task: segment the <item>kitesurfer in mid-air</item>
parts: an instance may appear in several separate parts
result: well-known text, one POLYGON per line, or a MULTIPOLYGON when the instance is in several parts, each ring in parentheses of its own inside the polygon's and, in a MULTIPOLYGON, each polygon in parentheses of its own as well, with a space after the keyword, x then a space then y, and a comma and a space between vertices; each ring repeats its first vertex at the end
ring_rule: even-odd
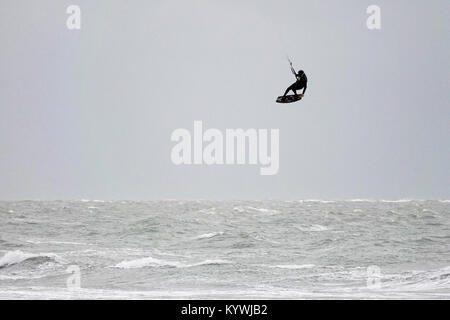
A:
POLYGON ((291 89, 294 92, 295 96, 298 96, 297 91, 303 89, 303 93, 299 96, 303 97, 307 87, 307 78, 303 70, 299 70, 297 74, 291 64, 291 70, 297 79, 295 83, 288 87, 285 92, 283 97, 287 97, 286 96, 291 89))

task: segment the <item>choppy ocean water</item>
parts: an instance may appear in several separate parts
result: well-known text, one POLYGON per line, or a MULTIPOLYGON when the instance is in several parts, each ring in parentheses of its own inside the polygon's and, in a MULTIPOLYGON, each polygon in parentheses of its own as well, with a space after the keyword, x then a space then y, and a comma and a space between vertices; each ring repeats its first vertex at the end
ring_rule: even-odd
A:
POLYGON ((177 201, 173 200, 144 202, 122 201, 36 201, 0 202, 0 299, 149 299, 210 298, 328 299, 377 298, 402 299, 431 298, 450 299, 450 202, 417 200, 387 201, 354 200, 348 201, 177 201), (80 289, 67 288, 71 265, 80 270, 80 289))

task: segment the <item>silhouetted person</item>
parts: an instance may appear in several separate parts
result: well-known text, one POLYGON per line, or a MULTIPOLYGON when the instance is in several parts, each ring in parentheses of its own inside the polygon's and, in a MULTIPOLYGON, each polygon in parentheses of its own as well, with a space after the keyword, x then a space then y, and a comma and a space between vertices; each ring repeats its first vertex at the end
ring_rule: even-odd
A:
POLYGON ((284 94, 284 98, 291 89, 294 92, 295 96, 299 96, 298 95, 296 91, 299 90, 303 89, 303 91, 301 95, 301 97, 303 97, 307 87, 307 78, 303 70, 299 70, 297 74, 295 72, 291 66, 292 73, 293 72, 294 73, 297 80, 297 81, 287 88, 284 94))

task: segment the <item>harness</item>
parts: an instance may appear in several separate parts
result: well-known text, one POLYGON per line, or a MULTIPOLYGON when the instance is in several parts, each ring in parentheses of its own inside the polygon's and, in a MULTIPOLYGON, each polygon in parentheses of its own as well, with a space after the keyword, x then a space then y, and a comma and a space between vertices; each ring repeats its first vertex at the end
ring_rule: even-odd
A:
POLYGON ((306 73, 302 73, 299 77, 299 75, 296 75, 297 82, 298 81, 300 81, 305 74, 306 73))

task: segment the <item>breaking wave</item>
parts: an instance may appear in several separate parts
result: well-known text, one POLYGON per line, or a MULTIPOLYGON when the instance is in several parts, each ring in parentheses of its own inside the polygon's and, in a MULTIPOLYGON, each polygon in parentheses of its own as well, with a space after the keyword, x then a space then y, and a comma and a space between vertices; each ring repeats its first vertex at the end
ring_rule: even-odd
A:
POLYGON ((386 281, 382 281, 382 287, 388 290, 399 291, 403 291, 440 290, 438 289, 448 290, 450 283, 450 266, 435 270, 419 271, 412 271, 401 273, 403 274, 386 275, 386 281))
POLYGON ((32 263, 40 264, 48 262, 62 262, 57 255, 50 253, 42 254, 38 254, 26 253, 19 250, 9 251, 4 254, 4 256, 0 258, 0 269, 8 267, 19 264, 31 262, 32 263))
POLYGON ((127 269, 131 269, 151 267, 165 267, 184 268, 200 266, 207 265, 213 265, 232 264, 232 262, 230 261, 220 259, 212 260, 205 260, 197 263, 193 263, 189 264, 176 261, 171 261, 163 260, 151 257, 142 258, 133 260, 123 261, 114 266, 116 268, 127 269))

